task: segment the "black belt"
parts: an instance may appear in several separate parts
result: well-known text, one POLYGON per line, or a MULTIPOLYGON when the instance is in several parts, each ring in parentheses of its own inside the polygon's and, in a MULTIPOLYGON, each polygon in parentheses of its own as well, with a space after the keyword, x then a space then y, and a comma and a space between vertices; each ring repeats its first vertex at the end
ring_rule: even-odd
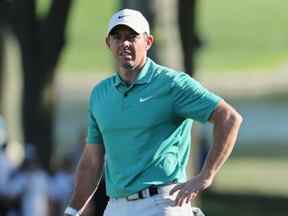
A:
POLYGON ((132 201, 140 199, 142 199, 153 196, 159 194, 158 186, 157 185, 154 185, 150 186, 150 187, 136 193, 128 196, 127 198, 126 196, 127 201, 132 201))

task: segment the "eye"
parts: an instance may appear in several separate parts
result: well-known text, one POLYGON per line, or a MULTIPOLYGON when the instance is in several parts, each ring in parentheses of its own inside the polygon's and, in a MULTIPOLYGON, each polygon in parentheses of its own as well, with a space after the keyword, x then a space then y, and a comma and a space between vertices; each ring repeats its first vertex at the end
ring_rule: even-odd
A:
POLYGON ((112 39, 115 40, 120 40, 121 39, 121 35, 119 34, 115 34, 111 35, 112 39))
POLYGON ((135 33, 132 33, 128 35, 128 40, 134 41, 135 40, 138 38, 139 34, 135 33))

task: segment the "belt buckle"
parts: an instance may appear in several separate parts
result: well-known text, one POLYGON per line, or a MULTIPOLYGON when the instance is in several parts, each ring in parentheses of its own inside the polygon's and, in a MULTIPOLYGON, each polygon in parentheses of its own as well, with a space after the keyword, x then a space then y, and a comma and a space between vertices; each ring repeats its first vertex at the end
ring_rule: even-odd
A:
POLYGON ((130 195, 127 197, 126 198, 127 201, 134 201, 139 199, 139 197, 138 193, 136 193, 131 195, 130 195))

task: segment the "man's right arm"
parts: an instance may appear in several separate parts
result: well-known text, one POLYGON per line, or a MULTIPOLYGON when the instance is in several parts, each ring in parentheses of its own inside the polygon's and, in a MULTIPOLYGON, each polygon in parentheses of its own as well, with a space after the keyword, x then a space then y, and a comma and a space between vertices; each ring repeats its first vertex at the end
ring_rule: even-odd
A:
POLYGON ((101 144, 86 144, 79 163, 76 171, 75 178, 75 185, 71 201, 68 206, 79 211, 85 203, 94 190, 98 185, 102 176, 103 171, 104 159, 104 146, 101 144))

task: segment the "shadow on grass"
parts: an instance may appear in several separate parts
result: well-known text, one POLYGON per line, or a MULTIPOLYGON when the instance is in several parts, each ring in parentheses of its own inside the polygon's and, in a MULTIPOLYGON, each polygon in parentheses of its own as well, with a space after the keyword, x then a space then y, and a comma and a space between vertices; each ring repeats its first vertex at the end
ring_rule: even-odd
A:
POLYGON ((266 196, 254 194, 224 193, 218 193, 209 191, 203 194, 202 199, 202 207, 204 211, 207 216, 288 216, 288 197, 272 196, 266 196))

